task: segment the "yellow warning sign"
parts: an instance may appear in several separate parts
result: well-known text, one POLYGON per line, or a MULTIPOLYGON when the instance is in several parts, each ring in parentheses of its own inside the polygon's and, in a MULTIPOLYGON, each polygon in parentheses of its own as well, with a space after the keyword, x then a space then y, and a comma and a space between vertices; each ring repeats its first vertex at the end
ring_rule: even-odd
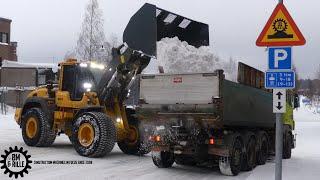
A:
POLYGON ((297 26, 294 21, 285 7, 282 3, 279 3, 269 19, 267 23, 262 32, 258 38, 256 42, 257 46, 294 46, 303 45, 306 43, 305 39, 297 26))

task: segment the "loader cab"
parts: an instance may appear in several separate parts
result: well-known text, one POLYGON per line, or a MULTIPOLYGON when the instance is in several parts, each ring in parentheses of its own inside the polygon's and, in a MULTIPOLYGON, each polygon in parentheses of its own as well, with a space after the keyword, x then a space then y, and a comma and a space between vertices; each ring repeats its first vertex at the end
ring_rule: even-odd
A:
POLYGON ((85 92, 96 92, 97 83, 101 77, 102 71, 105 68, 101 66, 93 65, 93 66, 88 63, 78 63, 77 60, 71 59, 70 59, 65 62, 60 64, 59 83, 59 91, 69 93, 70 99, 72 101, 81 101, 85 92))

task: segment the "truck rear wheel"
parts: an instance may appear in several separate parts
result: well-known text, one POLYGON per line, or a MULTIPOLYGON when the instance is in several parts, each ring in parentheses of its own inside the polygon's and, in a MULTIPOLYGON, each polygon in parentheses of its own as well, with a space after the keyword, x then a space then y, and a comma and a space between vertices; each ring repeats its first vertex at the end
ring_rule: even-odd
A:
POLYGON ((45 147, 50 146, 54 143, 56 136, 56 134, 52 127, 50 123, 50 116, 45 113, 44 111, 39 108, 32 108, 28 110, 27 110, 23 117, 21 125, 23 139, 25 143, 29 146, 45 147))
POLYGON ((259 132, 258 131, 257 142, 257 163, 258 165, 262 165, 266 163, 269 153, 269 148, 267 134, 263 131, 259 132))
POLYGON ((289 159, 291 158, 292 148, 292 136, 290 132, 289 131, 285 131, 284 137, 283 148, 283 159, 289 159))
POLYGON ((126 110, 127 114, 127 117, 129 125, 129 138, 128 136, 125 140, 118 142, 118 145, 121 151, 126 154, 135 155, 142 155, 146 154, 150 152, 150 147, 149 147, 146 142, 145 144, 143 139, 144 137, 144 132, 142 128, 140 126, 140 122, 137 118, 133 116, 134 112, 133 110, 129 109, 126 110))
POLYGON ((243 155, 243 161, 241 170, 248 171, 252 170, 256 165, 256 140, 254 134, 250 132, 247 132, 245 135, 244 142, 245 140, 245 150, 246 150, 243 155))
POLYGON ((175 160, 174 155, 172 152, 160 151, 162 152, 152 152, 152 158, 154 165, 155 165, 159 168, 167 168, 172 167, 173 164, 175 160))
POLYGON ((230 151, 230 156, 228 157, 220 157, 219 162, 219 168, 221 173, 225 175, 231 176, 235 176, 238 175, 241 170, 242 158, 242 153, 243 145, 240 136, 235 136, 235 138, 233 142, 232 148, 230 151))
POLYGON ((73 145, 75 149, 81 156, 92 157, 101 157, 111 152, 115 144, 116 136, 116 130, 114 124, 111 119, 107 117, 104 113, 98 112, 87 112, 78 117, 73 124, 71 140, 73 145))

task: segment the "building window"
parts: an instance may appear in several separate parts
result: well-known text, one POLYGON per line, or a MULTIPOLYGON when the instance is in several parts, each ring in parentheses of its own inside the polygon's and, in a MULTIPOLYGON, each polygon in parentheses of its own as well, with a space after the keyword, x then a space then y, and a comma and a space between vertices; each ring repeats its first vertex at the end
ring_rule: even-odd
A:
POLYGON ((8 40, 8 33, 0 33, 0 42, 3 43, 9 43, 8 40))

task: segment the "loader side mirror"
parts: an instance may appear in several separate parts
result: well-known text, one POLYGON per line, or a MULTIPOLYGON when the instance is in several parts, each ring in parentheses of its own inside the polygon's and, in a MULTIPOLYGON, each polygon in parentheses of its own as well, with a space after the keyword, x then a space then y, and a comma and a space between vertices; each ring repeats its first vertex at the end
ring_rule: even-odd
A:
POLYGON ((294 108, 299 108, 300 106, 300 100, 298 94, 295 94, 294 97, 294 108))

